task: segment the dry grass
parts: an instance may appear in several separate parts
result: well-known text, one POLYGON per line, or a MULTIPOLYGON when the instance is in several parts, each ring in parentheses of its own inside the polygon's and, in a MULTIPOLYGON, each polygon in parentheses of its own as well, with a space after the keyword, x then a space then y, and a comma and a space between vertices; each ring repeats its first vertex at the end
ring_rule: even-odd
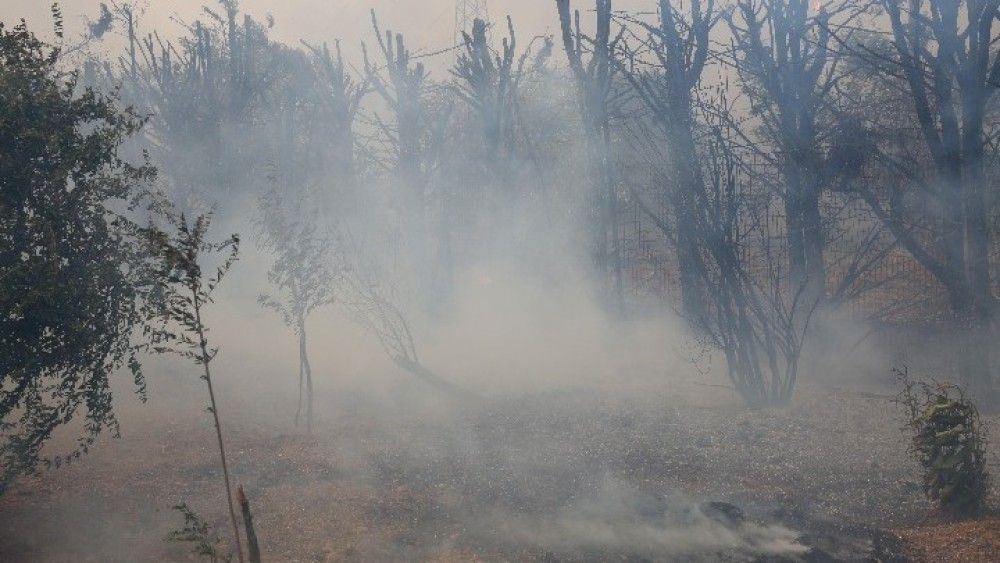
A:
MULTIPOLYGON (((919 491, 917 468, 905 455, 905 441, 886 392, 804 387, 792 408, 748 412, 725 390, 680 381, 658 391, 619 397, 583 391, 488 399, 462 408, 408 398, 389 405, 351 396, 316 403, 324 406, 314 438, 296 434, 283 423, 262 423, 258 402, 229 403, 227 430, 235 480, 245 486, 255 513, 263 550, 270 561, 409 561, 546 560, 555 548, 525 540, 524 527, 554 521, 613 482, 650 495, 681 493, 688 498, 724 500, 742 506, 754 521, 781 524, 798 531, 830 553, 854 554, 893 539, 875 529, 899 529, 909 556, 923 561, 996 560, 998 520, 950 523, 927 520, 934 513, 919 491)), ((184 500, 227 535, 221 483, 210 428, 203 412, 168 401, 125 413, 124 438, 106 441, 81 463, 23 480, 0 501, 0 561, 67 561, 191 560, 184 547, 162 540, 181 520, 169 507, 184 500)), ((562 559, 601 559, 631 556, 621 551, 567 551, 562 559)))
POLYGON ((949 562, 988 563, 1000 561, 1000 517, 990 516, 979 519, 962 521, 929 523, 918 527, 901 530, 899 535, 907 542, 907 554, 917 561, 948 563, 949 562))

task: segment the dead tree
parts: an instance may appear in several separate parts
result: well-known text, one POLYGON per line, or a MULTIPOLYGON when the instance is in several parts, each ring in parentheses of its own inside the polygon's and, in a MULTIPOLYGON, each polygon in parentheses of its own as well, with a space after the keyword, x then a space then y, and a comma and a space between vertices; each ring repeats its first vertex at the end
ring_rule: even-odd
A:
POLYGON ((237 497, 243 518, 247 539, 248 555, 249 563, 261 563, 261 554, 256 532, 253 522, 253 517, 248 500, 246 496, 242 485, 237 486, 237 497))
POLYGON ((394 118, 392 124, 385 123, 376 115, 376 124, 389 141, 394 150, 393 161, 393 172, 398 183, 405 187, 404 200, 411 211, 420 213, 425 203, 428 172, 425 160, 424 148, 428 127, 423 98, 427 73, 422 62, 414 62, 401 34, 394 34, 388 29, 383 36, 373 9, 370 16, 382 62, 378 63, 370 59, 366 44, 362 43, 365 74, 374 91, 388 107, 394 118))
POLYGON ((556 0, 563 46, 575 84, 594 182, 592 200, 593 223, 591 232, 593 257, 601 278, 611 280, 604 292, 606 297, 611 297, 616 309, 624 315, 624 267, 619 224, 619 200, 611 155, 611 135, 610 108, 613 100, 612 89, 616 72, 612 57, 622 37, 622 33, 611 36, 612 11, 611 0, 596 0, 596 35, 592 38, 585 37, 581 30, 579 10, 571 15, 570 0, 556 0), (584 63, 584 56, 589 49, 590 60, 584 63))
POLYGON ((697 201, 704 189, 701 166, 696 151, 695 114, 696 95, 710 50, 710 34, 719 17, 713 0, 703 5, 699 0, 691 1, 687 16, 676 9, 672 0, 658 0, 659 21, 657 26, 632 20, 648 32, 641 51, 624 46, 623 74, 648 109, 648 115, 665 141, 672 183, 662 187, 657 202, 673 211, 673 226, 672 237, 676 245, 683 310, 689 317, 700 317, 704 312, 704 298, 701 280, 703 267, 694 228, 697 201), (652 64, 646 63, 642 57, 650 52, 655 56, 652 64))
POLYGON ((990 352, 995 305, 989 259, 995 203, 989 192, 994 186, 985 171, 989 140, 986 130, 986 115, 1000 81, 1000 55, 995 51, 996 27, 1000 14, 1000 0, 936 2, 923 0, 882 0, 892 34, 891 53, 885 54, 869 48, 860 50, 861 56, 891 79, 898 78, 905 84, 905 94, 914 111, 926 159, 931 169, 930 181, 920 177, 921 161, 902 162, 883 151, 880 155, 896 174, 906 179, 889 186, 886 194, 870 186, 858 186, 859 191, 898 242, 944 286, 958 327, 969 339, 960 364, 960 373, 975 397, 989 397, 993 390, 990 352))
MULTIPOLYGON (((544 181, 537 178, 529 178, 523 163, 528 160, 536 164, 535 171, 540 174, 534 141, 526 132, 521 111, 522 81, 540 69, 549 56, 544 43, 538 53, 532 52, 536 37, 524 48, 520 47, 512 20, 507 16, 507 34, 502 38, 500 48, 495 50, 490 46, 488 25, 484 20, 475 19, 471 30, 461 30, 464 46, 451 70, 453 77, 449 93, 456 95, 468 109, 468 114, 457 112, 458 127, 452 127, 453 137, 446 140, 457 145, 458 150, 450 151, 452 157, 443 163, 443 184, 452 184, 450 194, 443 188, 447 200, 444 216, 450 218, 465 201, 490 231, 499 232, 507 230, 524 217, 523 208, 530 204, 531 186, 544 181)), ((455 227, 446 223, 446 228, 450 230, 455 227)))
POLYGON ((430 111, 427 89, 427 72, 422 62, 417 62, 411 54, 402 35, 387 31, 382 33, 373 10, 371 16, 381 62, 370 58, 366 45, 362 44, 366 79, 393 116, 390 122, 383 121, 377 113, 373 114, 373 121, 390 153, 383 164, 391 171, 393 183, 400 190, 396 195, 400 221, 400 233, 403 249, 413 271, 417 273, 418 288, 425 305, 433 305, 439 302, 448 285, 445 281, 451 278, 449 227, 450 216, 443 212, 445 201, 433 184, 440 167, 443 144, 441 140, 450 115, 450 107, 445 107, 435 115, 430 111))
POLYGON ((136 7, 124 3, 111 14, 129 25, 129 52, 118 59, 117 68, 107 63, 103 69, 112 83, 121 83, 124 99, 151 112, 148 148, 156 160, 168 171, 174 200, 194 210, 221 193, 209 193, 214 188, 227 195, 250 183, 247 173, 254 161, 246 149, 249 143, 259 137, 248 133, 254 112, 277 71, 276 53, 281 52, 268 41, 266 27, 246 16, 238 23, 235 2, 223 2, 224 14, 205 8, 205 19, 184 26, 185 35, 174 41, 166 40, 157 33, 142 35, 136 30, 136 7))
POLYGON ((422 364, 418 355, 414 337, 405 314, 392 297, 392 287, 376 273, 378 269, 372 260, 363 258, 361 251, 348 235, 344 234, 337 245, 339 252, 336 259, 339 264, 338 291, 338 302, 352 318, 376 338, 386 355, 395 365, 436 389, 444 391, 452 395, 469 396, 469 392, 437 375, 422 364))
POLYGON ((524 66, 531 53, 530 46, 521 56, 516 58, 517 41, 512 20, 507 16, 508 35, 502 39, 502 46, 500 52, 494 52, 489 46, 486 21, 475 18, 471 32, 462 31, 465 50, 459 56, 450 73, 458 79, 453 90, 475 113, 480 124, 483 143, 483 156, 487 158, 491 174, 500 181, 510 183, 510 163, 517 144, 515 125, 518 89, 524 73, 524 66))
POLYGON ((754 195, 762 191, 749 183, 752 179, 734 147, 732 133, 722 125, 714 124, 702 153, 706 180, 703 195, 697 205, 693 229, 704 267, 698 271, 707 297, 707 305, 702 316, 695 319, 701 337, 725 355, 728 375, 736 390, 751 407, 787 404, 794 392, 803 345, 818 300, 809 301, 806 284, 801 281, 793 286, 783 263, 783 257, 767 227, 767 205, 754 195))
POLYGON ((100 4, 100 15, 97 21, 88 22, 88 34, 95 39, 100 39, 109 31, 113 30, 116 22, 121 23, 124 28, 123 35, 128 45, 128 56, 124 60, 123 67, 126 72, 126 76, 134 80, 138 77, 139 62, 137 51, 140 42, 137 34, 138 22, 148 6, 148 0, 130 1, 123 1, 109 0, 100 4))

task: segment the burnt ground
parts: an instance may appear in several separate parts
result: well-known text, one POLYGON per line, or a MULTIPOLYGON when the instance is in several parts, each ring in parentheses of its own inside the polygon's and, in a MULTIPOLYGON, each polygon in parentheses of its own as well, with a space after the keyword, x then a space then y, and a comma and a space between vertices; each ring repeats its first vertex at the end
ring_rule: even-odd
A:
MULTIPOLYGON (((319 418, 311 437, 292 429, 285 411, 278 422, 264 423, 274 406, 232 393, 225 416, 233 473, 251 498, 266 560, 273 561, 578 561, 861 561, 865 560, 992 561, 1000 559, 1000 518, 989 515, 971 522, 941 519, 923 499, 889 389, 802 385, 792 407, 746 411, 727 389, 680 380, 652 391, 611 393, 569 389, 529 395, 471 399, 459 405, 426 396, 408 387, 378 398, 344 393, 318 401, 319 418)), ((187 546, 163 540, 182 520, 170 507, 184 500, 228 538, 220 475, 208 416, 184 401, 164 399, 123 409, 123 438, 105 440, 83 461, 21 481, 0 500, 0 561, 110 561, 195 560, 187 546)))

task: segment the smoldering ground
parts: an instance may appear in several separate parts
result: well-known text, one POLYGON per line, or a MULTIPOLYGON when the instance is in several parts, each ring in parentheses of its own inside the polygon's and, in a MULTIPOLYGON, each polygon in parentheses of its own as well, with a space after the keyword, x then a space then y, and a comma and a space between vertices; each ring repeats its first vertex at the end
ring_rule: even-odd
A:
MULTIPOLYGON (((457 260, 442 303, 428 304, 405 291, 421 292, 442 238, 410 216, 420 210, 406 199, 413 178, 360 178, 355 217, 319 217, 319 223, 350 222, 361 253, 385 264, 379 281, 402 290, 396 297, 414 333, 422 365, 463 392, 441 392, 398 367, 372 335, 341 308, 341 294, 308 317, 316 415, 311 434, 293 424, 300 386, 296 337, 278 316, 257 306, 257 295, 268 291, 267 271, 274 258, 253 244, 255 199, 270 176, 296 175, 275 165, 283 137, 273 128, 221 130, 219 142, 237 156, 262 156, 223 186, 190 184, 221 203, 215 238, 237 230, 245 236, 241 262, 225 281, 206 315, 211 341, 222 350, 212 365, 233 477, 249 494, 266 558, 279 561, 674 560, 892 560, 900 550, 891 528, 912 524, 928 507, 907 457, 888 386, 887 354, 856 344, 857 324, 830 320, 823 354, 806 354, 793 404, 782 408, 749 410, 727 383, 720 357, 706 355, 662 300, 648 307, 637 297, 626 319, 599 303, 586 229, 592 217, 587 152, 567 112, 577 102, 571 88, 547 88, 543 80, 527 101, 525 128, 553 129, 535 162, 512 161, 511 168, 548 172, 524 181, 500 177, 503 193, 476 200, 496 186, 465 187, 466 176, 435 178, 428 193, 459 192, 449 215, 457 260), (394 229, 404 248, 388 249, 381 237, 394 229)), ((206 518, 228 548, 225 502, 203 384, 189 364, 157 357, 147 363, 150 403, 140 406, 125 379, 115 388, 123 439, 105 439, 79 462, 21 480, 0 502, 0 559, 66 561, 181 560, 192 557, 189 546, 163 541, 182 519, 170 506, 185 502, 206 518)), ((185 143, 182 158, 162 171, 165 185, 187 175, 188 150, 213 179, 219 162, 204 158, 204 146, 185 143)), ((305 191, 336 192, 321 165, 307 181, 279 186, 314 208, 305 191)), ((48 446, 48 454, 64 451, 80 432, 70 424, 48 446)), ((455 159, 467 163, 477 158, 456 150, 455 159)))
MULTIPOLYGON (((265 552, 273 560, 798 560, 828 554, 850 560, 891 548, 891 537, 864 526, 905 521, 921 503, 886 398, 806 383, 794 408, 778 411, 747 411, 717 373, 705 375, 690 364, 686 337, 667 320, 610 321, 582 289, 552 293, 509 268, 477 269, 463 275, 452 316, 435 324, 418 321, 425 364, 476 395, 459 400, 439 393, 391 364, 370 336, 332 309, 315 317, 316 419, 311 437, 292 425, 297 391, 295 339, 280 322, 247 304, 254 294, 241 284, 232 285, 209 315, 221 352, 216 375, 234 477, 250 494, 265 552)), ((151 404, 138 405, 124 381, 119 390, 123 438, 104 442, 80 462, 24 482, 4 500, 5 528, 0 553, 15 559, 54 560, 184 559, 189 548, 162 541, 181 519, 169 506, 186 501, 225 536, 224 504, 202 385, 185 365, 157 360, 149 365, 151 404)), ((244 280, 255 277, 250 259, 242 265, 244 280)))

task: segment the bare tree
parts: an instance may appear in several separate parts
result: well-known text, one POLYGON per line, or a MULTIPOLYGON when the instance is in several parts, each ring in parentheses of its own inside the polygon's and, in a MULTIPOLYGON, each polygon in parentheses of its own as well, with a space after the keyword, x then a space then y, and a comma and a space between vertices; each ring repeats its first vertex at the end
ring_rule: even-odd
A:
POLYGON ((711 346, 722 350, 726 358, 727 372, 736 389, 748 404, 756 407, 786 403, 791 400, 797 379, 800 358, 810 322, 819 300, 809 301, 804 279, 794 286, 783 264, 782 256, 767 227, 767 203, 754 195, 761 190, 751 185, 752 178, 734 147, 733 134, 725 125, 715 124, 702 152, 706 179, 704 195, 697 207, 694 232, 704 268, 699 271, 709 304, 701 317, 695 319, 700 334, 711 346))
POLYGON ((172 198, 192 210, 222 194, 233 195, 239 187, 248 185, 254 161, 247 149, 251 141, 263 142, 267 139, 249 134, 255 112, 278 71, 291 66, 286 58, 296 58, 295 54, 273 48, 266 35, 266 27, 246 16, 238 26, 236 4, 226 0, 224 15, 205 8, 206 22, 200 20, 185 26, 187 34, 176 41, 163 40, 157 32, 143 36, 131 28, 129 56, 119 58, 117 70, 109 64, 104 69, 112 83, 122 82, 124 97, 131 103, 150 110, 152 116, 148 136, 148 146, 155 160, 170 172, 172 198))
POLYGON ((696 148, 695 117, 696 93, 711 50, 710 33, 720 17, 713 0, 703 5, 699 0, 691 1, 687 16, 676 9, 672 0, 658 0, 659 22, 656 26, 632 19, 648 32, 641 48, 632 49, 624 43, 624 75, 650 112, 642 116, 651 119, 665 141, 672 182, 657 189, 659 203, 673 210, 674 231, 667 233, 676 243, 683 308, 687 315, 699 318, 704 312, 704 298, 701 280, 703 268, 693 223, 704 184, 696 148), (655 63, 648 64, 642 58, 652 51, 655 63))
POLYGON ((494 52, 490 47, 487 36, 487 23, 475 18, 471 32, 462 31, 465 50, 459 54, 457 61, 451 72, 457 79, 454 91, 475 113, 481 126, 484 156, 489 164, 491 174, 499 181, 509 184, 511 171, 510 164, 516 148, 516 114, 518 90, 524 73, 525 64, 531 54, 530 46, 516 59, 517 42, 512 20, 508 15, 507 20, 508 35, 502 39, 502 46, 499 52, 494 52))
POLYGON ((349 236, 345 234, 338 243, 339 280, 338 289, 339 302, 352 318, 378 339, 380 345, 390 360, 400 368, 439 390, 454 394, 469 396, 468 392, 439 376, 424 366, 418 356, 416 343, 407 317, 393 298, 392 286, 381 276, 377 274, 378 268, 372 260, 363 258, 361 251, 349 236))
POLYGON ((362 44, 366 77, 375 92, 389 108, 394 118, 394 123, 388 125, 375 115, 377 125, 389 140, 394 149, 393 162, 393 172, 401 186, 405 186, 404 200, 412 211, 419 213, 424 205, 426 185, 429 176, 425 158, 425 143, 429 127, 423 101, 427 72, 422 62, 414 62, 403 36, 387 30, 383 36, 373 9, 371 13, 373 27, 381 60, 379 64, 370 59, 366 44, 362 44))
POLYGON ((836 83, 840 51, 831 45, 831 17, 850 18, 851 1, 825 2, 815 11, 811 0, 739 0, 727 21, 733 37, 733 63, 745 91, 749 93, 752 114, 758 116, 771 151, 758 150, 759 155, 775 166, 781 175, 778 193, 783 203, 789 269, 794 284, 805 283, 810 300, 825 297, 827 276, 824 258, 824 236, 820 202, 828 169, 824 166, 822 146, 824 133, 821 113, 829 110, 831 93, 836 83))
POLYGON ((944 286, 960 329, 966 329, 969 343, 959 369, 974 396, 987 397, 993 392, 990 351, 995 304, 989 261, 992 236, 990 223, 994 214, 993 184, 984 172, 989 136, 986 130, 987 112, 1000 82, 1000 55, 995 51, 996 23, 1000 16, 1000 0, 958 0, 951 2, 883 0, 881 5, 887 15, 892 38, 890 55, 867 47, 861 54, 888 77, 903 80, 933 173, 929 182, 918 173, 924 167, 902 164, 886 153, 880 154, 895 174, 904 179, 889 186, 886 194, 867 185, 857 189, 900 244, 944 286))
POLYGON ((332 174, 332 181, 338 190, 338 202, 341 204, 354 202, 357 196, 355 192, 359 182, 355 153, 356 143, 354 128, 361 103, 370 90, 367 80, 356 81, 349 73, 343 60, 339 40, 332 54, 326 43, 319 47, 307 46, 313 54, 321 81, 321 91, 322 109, 319 113, 328 132, 331 161, 329 168, 332 174))
POLYGON ((403 36, 389 31, 382 33, 373 9, 372 22, 381 61, 371 60, 366 46, 362 43, 365 74, 374 91, 391 112, 392 120, 387 123, 375 112, 372 120, 390 154, 379 163, 391 171, 393 183, 400 190, 395 194, 402 246, 411 268, 417 275, 418 288, 425 305, 437 305, 450 286, 451 262, 450 218, 446 208, 447 201, 435 182, 438 178, 444 145, 442 138, 451 114, 451 104, 447 100, 438 111, 432 111, 427 81, 428 74, 423 63, 416 60, 407 47, 403 36))
POLYGON ((613 87, 616 68, 612 60, 624 30, 615 36, 611 36, 612 10, 611 0, 595 0, 596 16, 596 35, 592 38, 586 37, 581 31, 579 10, 571 15, 570 0, 556 0, 563 46, 575 84, 594 181, 592 202, 594 218, 592 235, 592 250, 599 273, 604 279, 610 273, 611 284, 605 295, 612 296, 617 311, 625 313, 623 255, 619 233, 619 200, 611 155, 611 134, 610 109, 614 100, 613 87), (584 63, 584 56, 590 50, 590 60, 584 63))

